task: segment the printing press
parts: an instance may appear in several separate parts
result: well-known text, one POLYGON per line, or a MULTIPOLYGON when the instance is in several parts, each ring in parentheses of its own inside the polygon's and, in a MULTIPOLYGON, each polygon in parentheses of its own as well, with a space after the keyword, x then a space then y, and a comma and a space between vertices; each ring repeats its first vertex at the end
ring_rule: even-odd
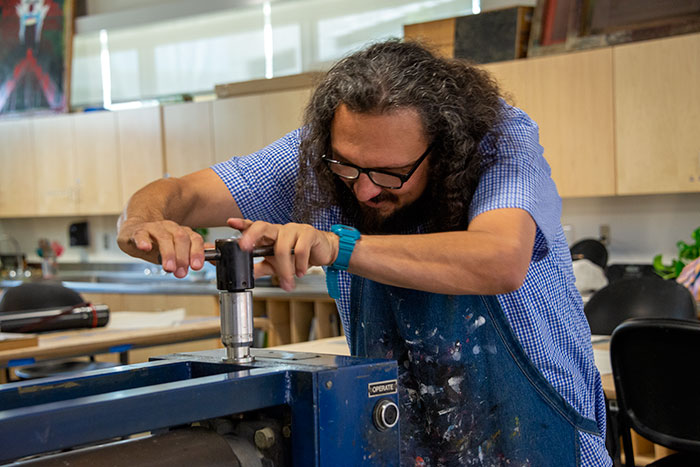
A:
POLYGON ((217 261, 217 287, 220 293, 222 341, 225 349, 169 355, 143 363, 68 375, 11 383, 0 386, 0 463, 33 466, 159 465, 176 466, 274 466, 399 465, 399 445, 397 367, 394 361, 251 348, 253 337, 252 290, 253 286, 253 256, 271 256, 270 247, 246 252, 239 248, 236 239, 217 240, 215 250, 206 250, 206 259, 217 261))

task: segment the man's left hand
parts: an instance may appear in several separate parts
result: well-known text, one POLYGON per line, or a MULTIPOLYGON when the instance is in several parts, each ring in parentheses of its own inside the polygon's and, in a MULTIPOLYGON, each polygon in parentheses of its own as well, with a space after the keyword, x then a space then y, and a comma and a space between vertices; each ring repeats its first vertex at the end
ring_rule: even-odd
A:
POLYGON ((255 277, 274 274, 280 278, 280 287, 289 292, 295 287, 295 277, 303 277, 311 266, 326 266, 332 264, 337 258, 339 237, 331 232, 320 231, 307 224, 273 224, 261 221, 254 221, 238 218, 229 218, 226 223, 231 227, 241 231, 242 235, 239 240, 239 246, 244 250, 249 251, 256 247, 274 245, 275 255, 255 264, 254 271, 255 277))

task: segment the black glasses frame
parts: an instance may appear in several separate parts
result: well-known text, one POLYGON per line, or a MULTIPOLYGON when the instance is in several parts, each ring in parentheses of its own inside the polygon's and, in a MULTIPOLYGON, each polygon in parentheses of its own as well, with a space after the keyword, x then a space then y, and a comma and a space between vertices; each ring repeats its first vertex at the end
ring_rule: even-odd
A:
POLYGON ((363 168, 346 162, 342 162, 332 159, 325 155, 321 157, 327 164, 332 172, 339 177, 346 180, 357 180, 361 174, 365 173, 374 184, 383 188, 392 189, 400 189, 410 178, 420 165, 427 157, 430 153, 435 145, 434 142, 429 145, 425 151, 417 160, 409 171, 405 174, 401 174, 381 169, 371 168, 363 168), (373 173, 383 174, 396 177, 401 183, 397 186, 389 186, 379 183, 377 183, 373 177, 373 173), (331 167, 333 165, 347 167, 357 170, 357 174, 354 176, 349 176, 341 175, 333 171, 331 167))

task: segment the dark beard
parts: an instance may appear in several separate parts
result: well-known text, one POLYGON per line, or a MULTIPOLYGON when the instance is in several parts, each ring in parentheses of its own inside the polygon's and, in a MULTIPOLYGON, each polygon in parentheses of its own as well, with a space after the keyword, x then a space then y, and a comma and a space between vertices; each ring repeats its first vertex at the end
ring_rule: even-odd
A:
MULTIPOLYGON (((336 193, 339 200, 343 217, 362 233, 370 235, 405 234, 431 231, 436 224, 434 217, 436 213, 430 192, 428 189, 414 202, 395 211, 388 216, 381 216, 376 209, 368 207, 358 202, 351 190, 342 182, 336 185, 336 193)), ((397 197, 390 191, 383 191, 372 201, 393 201, 397 197)))

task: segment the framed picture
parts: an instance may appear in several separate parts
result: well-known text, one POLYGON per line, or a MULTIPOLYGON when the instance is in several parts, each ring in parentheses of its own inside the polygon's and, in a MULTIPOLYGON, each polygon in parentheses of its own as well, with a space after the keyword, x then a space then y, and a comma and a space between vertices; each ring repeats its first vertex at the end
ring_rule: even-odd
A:
POLYGON ((538 0, 534 10, 528 47, 528 57, 535 56, 566 52, 567 45, 566 44, 569 31, 569 22, 572 16, 571 10, 575 7, 576 0, 538 0))
POLYGON ((74 12, 74 0, 0 0, 0 115, 26 113, 65 112, 69 109, 70 73, 74 12))
POLYGON ((685 0, 681 2, 676 0, 538 0, 535 7, 528 49, 529 57, 618 44, 700 31, 700 0, 685 0))
POLYGON ((573 12, 575 16, 571 18, 570 25, 574 28, 570 45, 575 48, 577 44, 577 39, 590 41, 594 44, 612 45, 700 31, 700 0, 577 0, 578 6, 573 12))

